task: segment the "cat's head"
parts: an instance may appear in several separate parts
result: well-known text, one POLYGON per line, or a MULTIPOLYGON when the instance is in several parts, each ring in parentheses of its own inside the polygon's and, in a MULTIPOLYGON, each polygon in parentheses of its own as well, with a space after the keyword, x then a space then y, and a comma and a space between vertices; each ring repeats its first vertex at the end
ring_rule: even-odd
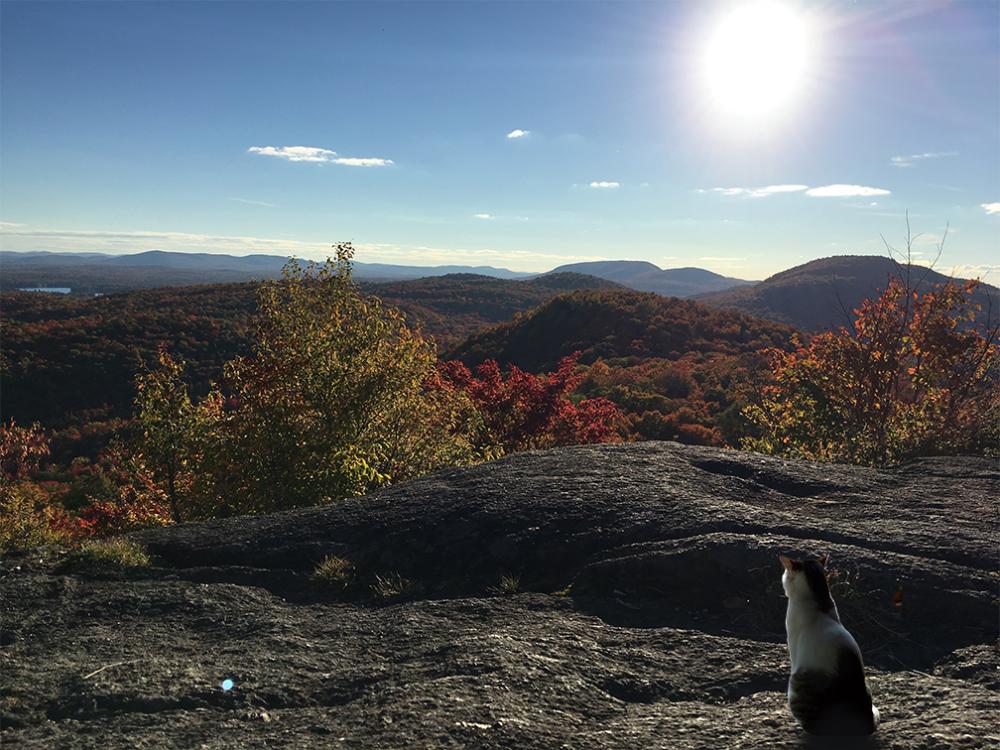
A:
POLYGON ((793 559, 781 554, 779 558, 784 568, 782 583, 786 596, 790 599, 810 599, 816 602, 821 610, 825 611, 833 606, 827 581, 827 567, 829 559, 827 554, 819 558, 793 559))

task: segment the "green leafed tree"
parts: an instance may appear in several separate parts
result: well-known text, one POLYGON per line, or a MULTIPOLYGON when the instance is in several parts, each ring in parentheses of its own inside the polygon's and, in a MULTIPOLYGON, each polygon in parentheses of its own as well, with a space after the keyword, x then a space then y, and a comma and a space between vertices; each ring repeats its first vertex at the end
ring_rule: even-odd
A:
POLYGON ((352 246, 337 244, 335 257, 322 264, 289 261, 280 280, 261 285, 253 354, 227 362, 221 383, 197 406, 188 400, 176 365, 162 360, 159 376, 140 379, 140 416, 147 457, 153 458, 164 482, 175 484, 174 498, 194 517, 277 510, 324 503, 356 495, 445 466, 472 462, 481 457, 469 435, 479 415, 463 393, 443 393, 425 386, 437 360, 433 345, 406 324, 401 313, 360 292, 351 277, 352 246), (177 490, 177 468, 186 469, 186 500, 177 490), (154 396, 160 408, 143 408, 154 396))
POLYGON ((135 407, 137 421, 141 431, 141 451, 135 458, 144 462, 160 477, 174 523, 180 523, 189 505, 192 471, 197 468, 203 445, 214 425, 205 418, 205 411, 192 403, 184 377, 184 362, 175 359, 165 350, 161 348, 156 365, 137 376, 135 407))

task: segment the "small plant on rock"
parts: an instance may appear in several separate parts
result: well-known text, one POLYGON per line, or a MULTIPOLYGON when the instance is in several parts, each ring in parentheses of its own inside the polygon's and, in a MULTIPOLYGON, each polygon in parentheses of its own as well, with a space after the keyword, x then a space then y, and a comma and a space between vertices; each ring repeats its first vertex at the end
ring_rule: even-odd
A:
POLYGON ((101 540, 94 540, 86 542, 66 556, 63 567, 70 569, 96 569, 101 570, 147 567, 151 564, 150 557, 142 546, 123 537, 101 540))
POLYGON ((311 577, 314 582, 342 591, 350 589, 355 582, 356 571, 353 563, 347 559, 333 555, 328 555, 315 568, 311 577))
POLYGON ((371 587, 372 593, 379 598, 384 599, 389 599, 405 595, 410 592, 413 588, 412 582, 404 578, 397 572, 393 572, 385 575, 375 575, 375 581, 371 587))
POLYGON ((520 577, 512 574, 504 574, 500 579, 497 585, 491 588, 492 592, 499 595, 513 595, 522 592, 520 577))

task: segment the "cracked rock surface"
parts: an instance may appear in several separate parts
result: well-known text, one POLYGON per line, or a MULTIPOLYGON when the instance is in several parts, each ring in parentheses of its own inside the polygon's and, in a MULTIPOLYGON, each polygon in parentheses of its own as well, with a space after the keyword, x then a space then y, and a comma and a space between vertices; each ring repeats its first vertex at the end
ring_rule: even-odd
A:
POLYGON ((845 624, 860 642, 883 723, 871 741, 826 744, 819 747, 976 748, 1000 746, 1000 653, 998 647, 999 478, 995 460, 973 458, 925 459, 891 470, 791 462, 750 454, 660 442, 522 453, 488 465, 451 470, 328 507, 133 533, 154 558, 151 568, 114 571, 66 571, 51 550, 9 556, 0 569, 0 723, 3 748, 812 748, 787 712, 784 694, 788 671, 778 553, 831 554, 834 593, 845 624), (348 587, 315 582, 310 573, 329 554, 351 561, 356 577, 348 587))

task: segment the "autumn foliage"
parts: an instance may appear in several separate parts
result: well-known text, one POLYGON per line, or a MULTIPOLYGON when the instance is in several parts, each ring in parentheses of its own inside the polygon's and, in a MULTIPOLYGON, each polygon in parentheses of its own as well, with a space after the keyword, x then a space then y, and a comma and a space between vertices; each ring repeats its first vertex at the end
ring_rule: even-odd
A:
POLYGON ((536 376, 514 370, 505 380, 494 363, 473 376, 459 362, 438 366, 434 345, 408 325, 399 311, 364 293, 351 279, 351 246, 338 245, 336 258, 322 264, 289 263, 281 280, 260 285, 251 354, 226 362, 217 385, 201 400, 190 398, 183 362, 161 350, 157 364, 137 378, 136 423, 141 433, 130 458, 153 478, 154 492, 143 490, 154 508, 169 507, 174 521, 320 504, 362 494, 443 467, 473 463, 523 448, 609 440, 615 436, 615 408, 602 399, 573 403, 568 395, 581 380, 570 357, 552 375, 536 376))
POLYGON ((760 432, 743 443, 750 449, 811 459, 873 464, 896 461, 917 455, 991 452, 998 448, 997 422, 999 414, 997 329, 979 330, 973 324, 980 307, 971 298, 978 282, 950 283, 923 293, 903 280, 894 277, 877 299, 865 301, 856 311, 852 328, 820 334, 790 353, 772 349, 769 354, 773 377, 744 414, 760 432))
POLYGON ((562 359, 556 370, 549 374, 535 375, 512 366, 506 380, 495 360, 488 360, 477 367, 474 375, 461 361, 453 360, 439 364, 436 378, 431 381, 432 388, 445 391, 457 390, 468 396, 482 417, 489 443, 506 452, 562 445, 610 442, 618 439, 617 427, 622 417, 615 404, 604 398, 584 399, 574 403, 569 397, 584 378, 577 371, 578 352, 562 359))
POLYGON ((38 426, 22 427, 12 422, 0 424, 0 551, 61 541, 71 533, 73 522, 63 509, 52 503, 48 493, 31 478, 37 471, 40 463, 50 452, 43 432, 38 426))

